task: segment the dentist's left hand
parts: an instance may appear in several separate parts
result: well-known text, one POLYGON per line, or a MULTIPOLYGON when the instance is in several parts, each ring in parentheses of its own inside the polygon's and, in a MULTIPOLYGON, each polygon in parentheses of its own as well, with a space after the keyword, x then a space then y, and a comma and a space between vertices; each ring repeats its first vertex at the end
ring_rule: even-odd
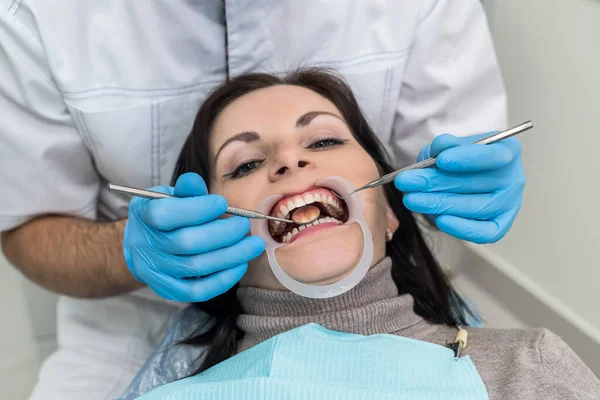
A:
POLYGON ((250 229, 250 221, 246 218, 236 216, 219 220, 228 207, 226 199, 222 196, 209 194, 204 180, 196 173, 187 173, 179 177, 174 188, 163 186, 152 189, 164 193, 173 194, 179 198, 152 199, 133 198, 129 206, 129 216, 124 235, 123 248, 126 262, 133 276, 139 281, 146 284, 157 294, 167 299, 182 302, 203 302, 225 292, 238 282, 247 270, 248 262, 263 252, 265 244, 263 238, 247 235, 250 229))
POLYGON ((521 206, 525 179, 521 158, 521 143, 515 138, 509 138, 490 145, 471 144, 491 133, 460 138, 447 134, 439 136, 419 154, 418 161, 437 156, 436 167, 403 172, 396 177, 395 186, 405 193, 404 204, 411 211, 428 215, 434 219, 439 229, 457 238, 477 243, 493 243, 502 238, 509 230, 521 206))

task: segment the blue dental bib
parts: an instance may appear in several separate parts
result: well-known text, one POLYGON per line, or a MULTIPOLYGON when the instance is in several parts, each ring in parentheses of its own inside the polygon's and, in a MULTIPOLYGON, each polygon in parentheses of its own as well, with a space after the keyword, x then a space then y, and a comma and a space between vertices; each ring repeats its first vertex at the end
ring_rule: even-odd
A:
POLYGON ((217 399, 301 399, 305 400, 328 399, 438 399, 449 400, 488 399, 487 391, 470 357, 466 356, 455 360, 453 351, 442 346, 412 339, 386 334, 367 336, 330 331, 316 324, 307 324, 271 338, 197 375, 155 389, 139 398, 145 400, 161 399, 184 400, 217 399))

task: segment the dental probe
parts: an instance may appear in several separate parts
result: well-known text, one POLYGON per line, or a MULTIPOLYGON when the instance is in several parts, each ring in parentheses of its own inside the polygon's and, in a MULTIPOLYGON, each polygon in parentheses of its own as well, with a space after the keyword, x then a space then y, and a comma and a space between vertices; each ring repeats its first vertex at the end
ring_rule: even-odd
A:
MULTIPOLYGON (((435 166, 437 157, 433 157, 416 163, 382 176, 382 177, 367 184, 351 191, 344 196, 341 196, 334 191, 333 193, 340 199, 345 200, 355 193, 362 190, 372 188, 392 182, 399 173, 409 170, 425 168, 435 166)), ((499 141, 521 133, 530 129, 534 126, 531 121, 527 121, 512 128, 497 133, 475 142, 472 144, 481 144, 485 145, 495 143, 499 141)))
MULTIPOLYGON (((142 189, 108 183, 108 189, 117 192, 126 194, 132 196, 144 197, 150 199, 171 198, 175 198, 178 196, 142 189)), ((256 219, 264 219, 278 221, 288 223, 298 223, 295 221, 266 215, 256 211, 232 207, 228 207, 226 211, 227 214, 239 216, 256 219)), ((300 224, 308 223, 306 222, 301 222, 300 224)))

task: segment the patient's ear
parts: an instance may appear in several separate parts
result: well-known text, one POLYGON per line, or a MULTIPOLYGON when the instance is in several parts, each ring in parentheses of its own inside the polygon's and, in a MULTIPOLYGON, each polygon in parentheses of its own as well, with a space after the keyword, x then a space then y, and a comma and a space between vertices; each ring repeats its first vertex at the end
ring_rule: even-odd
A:
POLYGON ((386 199, 386 210, 387 224, 387 228, 393 233, 395 233, 399 227, 399 221, 386 199))

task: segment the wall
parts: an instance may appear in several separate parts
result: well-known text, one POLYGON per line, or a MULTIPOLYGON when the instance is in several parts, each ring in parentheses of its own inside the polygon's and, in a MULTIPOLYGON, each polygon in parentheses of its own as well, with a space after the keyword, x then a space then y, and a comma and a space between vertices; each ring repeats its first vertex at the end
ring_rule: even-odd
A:
POLYGON ((493 246, 470 246, 475 255, 495 268, 484 273, 475 269, 470 271, 503 301, 512 305, 524 320, 548 326, 559 334, 600 374, 600 263, 597 258, 600 247, 600 214, 596 210, 600 193, 598 174, 600 170, 600 134, 599 130, 600 104, 600 0, 503 0, 492 2, 491 25, 509 96, 509 109, 511 125, 531 118, 536 127, 522 136, 524 164, 528 181, 522 210, 512 230, 503 241, 493 246), (506 278, 506 283, 517 284, 503 290, 498 280, 490 279, 498 274, 506 278))

